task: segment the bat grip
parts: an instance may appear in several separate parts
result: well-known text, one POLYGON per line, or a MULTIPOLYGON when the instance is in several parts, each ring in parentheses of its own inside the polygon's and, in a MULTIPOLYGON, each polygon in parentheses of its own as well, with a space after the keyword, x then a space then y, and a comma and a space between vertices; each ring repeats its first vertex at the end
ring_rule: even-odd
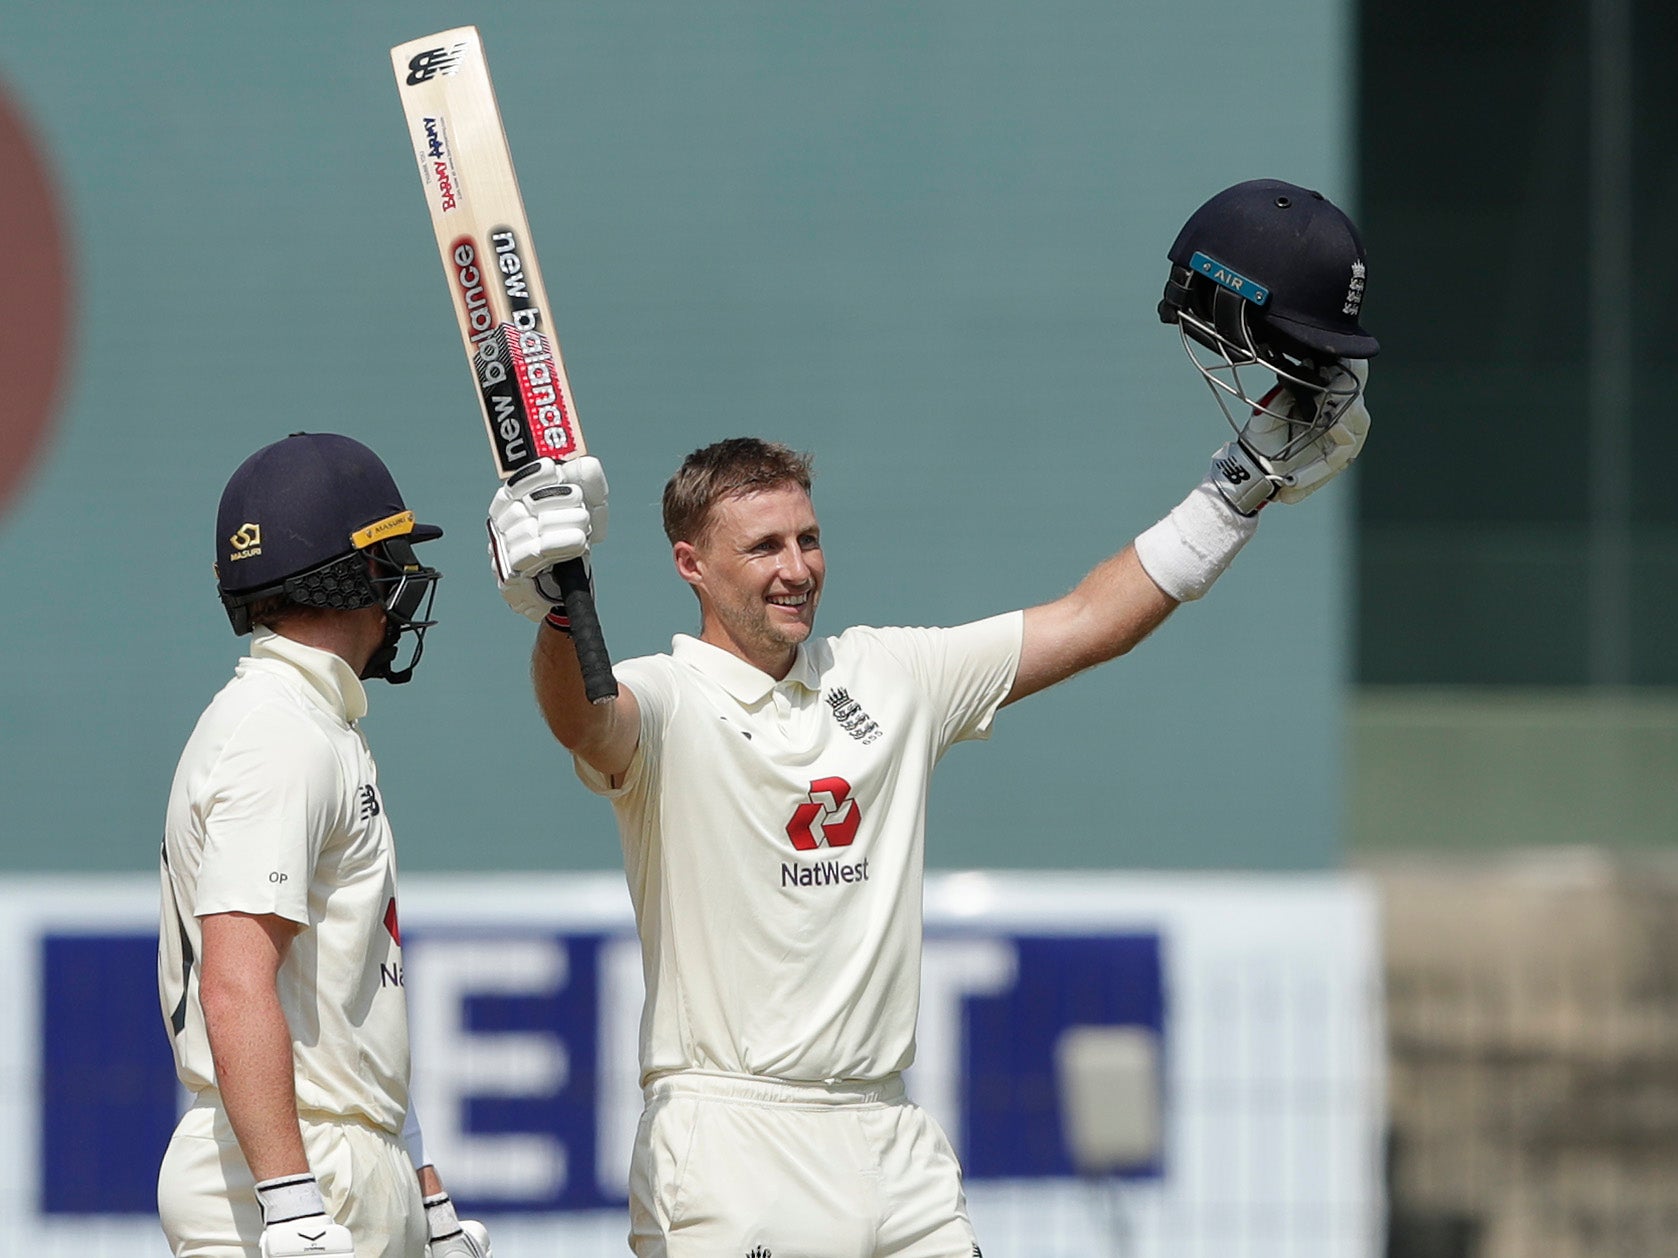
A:
POLYGON ((570 622, 572 637, 588 699, 595 704, 606 703, 617 696, 618 688, 612 669, 611 659, 602 632, 587 571, 581 559, 572 559, 559 564, 552 570, 563 596, 565 612, 570 622))

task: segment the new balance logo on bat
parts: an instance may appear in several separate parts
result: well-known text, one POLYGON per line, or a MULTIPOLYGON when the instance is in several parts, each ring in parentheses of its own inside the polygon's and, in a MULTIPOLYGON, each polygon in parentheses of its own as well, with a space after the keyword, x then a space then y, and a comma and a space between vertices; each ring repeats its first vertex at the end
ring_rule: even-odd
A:
POLYGON ((426 50, 414 56, 408 63, 409 73, 405 82, 410 86, 416 86, 429 81, 439 75, 452 75, 458 72, 461 57, 466 45, 462 42, 449 47, 426 50))

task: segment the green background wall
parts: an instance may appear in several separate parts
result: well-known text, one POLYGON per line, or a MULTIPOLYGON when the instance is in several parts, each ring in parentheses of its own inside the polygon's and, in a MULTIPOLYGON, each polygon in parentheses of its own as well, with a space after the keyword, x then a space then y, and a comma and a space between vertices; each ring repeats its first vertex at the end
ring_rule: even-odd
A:
POLYGON ((1503 9, 1364 0, 1359 5, 1359 221, 1382 257, 1379 442, 1360 466, 1356 528, 1355 675, 1348 838, 1353 853, 1472 852, 1535 846, 1605 849, 1635 859, 1675 849, 1678 818, 1678 497, 1672 491, 1678 428, 1671 420, 1667 307, 1678 276, 1678 254, 1666 246, 1678 207, 1678 169, 1669 158, 1678 123, 1678 81, 1667 66, 1678 41, 1678 8, 1661 0, 1534 0, 1514 22, 1503 9))
MULTIPOLYGON (((661 483, 686 450, 721 436, 760 432, 814 451, 831 574, 822 624, 954 622, 1053 597, 1179 500, 1226 434, 1220 414, 1154 312, 1172 234, 1201 199, 1239 178, 1286 176, 1350 205, 1348 19, 1339 0, 1227 3, 728 3, 130 5, 0 3, 0 79, 56 173, 73 248, 71 368, 45 456, 0 518, 0 868, 149 869, 177 749, 239 653, 214 596, 209 568, 214 504, 229 471, 254 448, 298 428, 347 431, 381 450, 415 508, 450 531, 430 552, 447 574, 424 666, 412 687, 375 690, 367 722, 408 868, 612 868, 618 859, 608 809, 585 794, 536 719, 525 679, 531 628, 500 605, 481 553, 481 513, 493 485, 387 62, 391 43, 475 20, 492 61, 584 422, 613 482, 612 534, 597 558, 602 612, 619 656, 659 650, 696 620, 691 597, 670 572, 655 510, 661 483)), ((935 791, 930 856, 935 865, 1309 868, 1336 862, 1342 818, 1350 490, 1340 485, 1295 510, 1268 512, 1261 537, 1206 603, 1185 609, 1134 656, 1005 713, 991 746, 954 751, 935 791)), ((0 333, 29 317, 28 294, 0 293, 0 333)), ((1381 268, 1375 253, 1369 315, 1379 331, 1381 268)))

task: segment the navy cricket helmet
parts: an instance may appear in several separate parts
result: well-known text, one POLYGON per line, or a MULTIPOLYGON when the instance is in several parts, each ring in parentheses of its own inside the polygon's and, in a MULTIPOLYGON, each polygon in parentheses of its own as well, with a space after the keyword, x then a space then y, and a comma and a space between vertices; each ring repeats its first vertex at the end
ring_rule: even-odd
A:
POLYGON ((442 528, 415 522, 386 466, 372 450, 351 438, 331 433, 296 433, 256 451, 239 466, 225 486, 218 509, 216 572, 219 593, 236 635, 252 631, 251 604, 280 595, 303 606, 349 611, 379 603, 387 613, 387 640, 362 675, 406 682, 422 650, 424 631, 434 622, 418 616, 423 605, 428 613, 439 572, 418 563, 412 545, 442 536, 442 528), (392 671, 398 638, 409 630, 415 634, 415 651, 405 670, 392 671))
POLYGON ((1162 322, 1178 325, 1185 349, 1238 432, 1248 413, 1233 415, 1224 400, 1226 394, 1251 409, 1268 408, 1277 383, 1296 395, 1324 392, 1328 380, 1344 381, 1345 374, 1332 370, 1339 359, 1369 359, 1379 351, 1379 342, 1360 323, 1367 276, 1367 257, 1359 232, 1347 216, 1319 192, 1277 179, 1243 181, 1214 195, 1190 216, 1167 253, 1172 267, 1157 311, 1162 322), (1241 379, 1242 368, 1259 367, 1276 376, 1255 389, 1241 379))
POLYGON ((1215 336, 1238 341, 1244 331, 1250 334, 1260 355, 1281 353, 1296 359, 1316 361, 1374 357, 1380 345, 1360 324, 1368 261, 1360 235, 1351 220, 1319 192, 1278 180, 1251 180, 1223 190, 1194 211, 1167 253, 1173 267, 1160 308, 1161 321, 1181 324, 1184 314, 1215 336))

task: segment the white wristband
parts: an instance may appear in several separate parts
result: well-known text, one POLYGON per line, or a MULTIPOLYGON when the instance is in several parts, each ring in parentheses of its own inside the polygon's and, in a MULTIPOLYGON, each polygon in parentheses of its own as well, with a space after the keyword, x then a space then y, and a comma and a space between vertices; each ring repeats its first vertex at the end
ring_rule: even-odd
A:
POLYGON ((311 1174, 277 1178, 256 1183, 255 1189, 266 1225, 284 1222, 326 1213, 324 1201, 315 1177, 311 1174))
POLYGON ((423 1133, 415 1108, 410 1100, 401 1134, 401 1138, 408 1152, 411 1161, 416 1171, 429 1164, 431 1160, 426 1152, 423 1133))
POLYGON ((1197 486, 1175 509, 1135 539, 1134 547, 1145 572, 1163 592, 1182 603, 1202 597, 1257 530, 1257 516, 1244 516, 1234 510, 1208 479, 1197 486))

